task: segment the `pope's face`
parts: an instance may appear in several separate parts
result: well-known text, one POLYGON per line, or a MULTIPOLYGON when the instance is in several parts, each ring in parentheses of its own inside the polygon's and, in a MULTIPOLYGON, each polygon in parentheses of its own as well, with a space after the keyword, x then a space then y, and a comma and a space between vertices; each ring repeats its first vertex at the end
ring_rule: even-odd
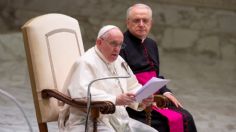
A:
POLYGON ((148 34, 150 31, 151 26, 152 24, 152 20, 149 10, 145 8, 133 8, 130 12, 129 16, 126 22, 127 26, 127 27, 132 34, 137 37, 141 39, 142 39, 146 38, 148 34))
POLYGON ((100 40, 99 40, 101 44, 100 43, 100 48, 99 48, 104 57, 108 60, 106 61, 112 62, 116 60, 118 56, 122 46, 123 42, 123 35, 121 31, 117 29, 111 29, 113 30, 109 31, 109 35, 105 38, 100 38, 100 40))

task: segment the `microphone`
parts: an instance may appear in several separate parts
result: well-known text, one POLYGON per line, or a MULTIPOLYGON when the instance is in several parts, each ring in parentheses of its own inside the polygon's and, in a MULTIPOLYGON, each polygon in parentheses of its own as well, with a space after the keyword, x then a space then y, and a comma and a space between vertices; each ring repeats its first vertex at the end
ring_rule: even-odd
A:
POLYGON ((131 75, 128 69, 128 64, 126 62, 122 62, 121 64, 123 68, 124 68, 128 75, 124 76, 112 76, 100 78, 92 80, 88 85, 87 96, 88 99, 87 104, 87 112, 86 119, 85 128, 85 132, 88 132, 88 121, 89 115, 91 108, 91 101, 92 99, 90 89, 91 89, 91 85, 95 82, 102 80, 112 79, 125 78, 130 78, 131 76, 131 75))

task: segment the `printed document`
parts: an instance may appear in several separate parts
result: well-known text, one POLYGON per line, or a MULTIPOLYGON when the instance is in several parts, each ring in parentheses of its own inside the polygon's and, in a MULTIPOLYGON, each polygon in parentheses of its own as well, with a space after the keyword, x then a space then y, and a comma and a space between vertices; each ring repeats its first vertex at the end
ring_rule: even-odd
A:
POLYGON ((170 81, 171 80, 166 79, 162 79, 154 77, 152 77, 145 85, 138 90, 137 91, 135 94, 135 97, 137 102, 141 102, 144 99, 148 97, 156 92, 170 81))

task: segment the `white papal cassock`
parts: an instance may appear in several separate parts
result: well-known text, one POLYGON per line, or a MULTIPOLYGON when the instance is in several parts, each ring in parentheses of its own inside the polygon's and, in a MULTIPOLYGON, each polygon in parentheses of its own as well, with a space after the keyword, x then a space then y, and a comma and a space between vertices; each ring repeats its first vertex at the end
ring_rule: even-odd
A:
MULTIPOLYGON (((123 59, 119 56, 113 63, 108 63, 104 57, 95 46, 87 51, 87 52, 76 61, 75 66, 76 67, 72 73, 72 75, 67 87, 68 88, 68 92, 72 98, 86 98, 87 96, 88 84, 94 79, 112 76, 127 76, 127 71, 122 65, 123 59)), ((98 132, 156 132, 156 130, 147 125, 135 120, 131 119, 126 111, 125 106, 116 106, 116 110, 114 114, 100 114, 98 121, 98 132)), ((131 77, 129 78, 122 79, 117 79, 101 80, 96 82, 92 84, 91 89, 92 101, 112 101, 115 105, 116 96, 123 93, 135 91, 142 86, 138 82, 130 69, 131 77)), ((83 111, 76 108, 65 105, 59 116, 59 128, 61 132, 84 132, 85 121, 86 116, 86 112, 83 111)), ((138 103, 133 103, 130 107, 138 111, 138 103)), ((92 121, 89 121, 89 130, 92 131, 92 121)))

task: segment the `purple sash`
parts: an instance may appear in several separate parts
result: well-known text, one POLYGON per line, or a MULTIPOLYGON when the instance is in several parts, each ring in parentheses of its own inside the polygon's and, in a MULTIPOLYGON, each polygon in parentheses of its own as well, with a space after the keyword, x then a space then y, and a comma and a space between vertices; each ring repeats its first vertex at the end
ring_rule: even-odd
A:
MULTIPOLYGON (((153 106, 152 109, 158 112, 164 116, 168 119, 168 121, 170 132, 184 132, 183 123, 183 118, 181 114, 170 109, 160 109, 155 106, 153 106)), ((156 73, 155 71, 151 71, 149 72, 144 72, 136 74, 135 74, 137 79, 139 82, 139 83, 143 85, 149 80, 153 77, 156 77, 156 73)))

